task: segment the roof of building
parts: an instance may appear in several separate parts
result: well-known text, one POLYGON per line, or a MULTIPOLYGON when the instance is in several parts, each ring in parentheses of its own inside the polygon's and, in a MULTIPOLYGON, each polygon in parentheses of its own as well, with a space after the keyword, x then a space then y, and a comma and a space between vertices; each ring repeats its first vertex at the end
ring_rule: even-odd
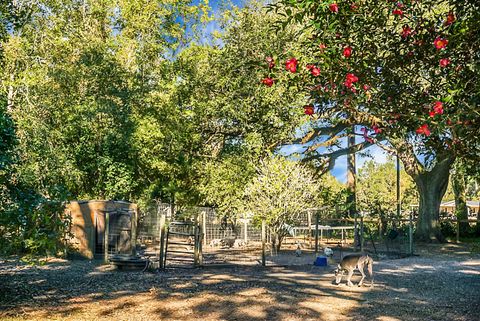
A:
MULTIPOLYGON (((467 207, 480 208, 480 201, 467 201, 467 207)), ((453 199, 452 201, 444 202, 443 201, 440 205, 440 207, 455 207, 455 202, 453 199)))

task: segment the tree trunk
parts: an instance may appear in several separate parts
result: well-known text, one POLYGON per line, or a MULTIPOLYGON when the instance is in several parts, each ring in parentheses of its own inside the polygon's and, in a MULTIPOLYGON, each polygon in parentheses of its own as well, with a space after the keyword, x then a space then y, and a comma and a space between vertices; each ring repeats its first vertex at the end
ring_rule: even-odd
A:
MULTIPOLYGON (((455 172, 452 176, 452 187, 454 192, 455 198, 455 213, 457 220, 464 220, 468 219, 468 211, 466 199, 466 186, 464 172, 461 168, 456 168, 455 172)), ((459 222, 459 229, 460 235, 464 236, 468 233, 469 227, 468 222, 459 222)))
MULTIPOLYGON (((349 152, 347 155, 347 199, 348 213, 350 218, 354 218, 354 227, 355 225, 354 234, 354 243, 356 250, 359 245, 359 237, 357 225, 357 218, 356 195, 356 157, 355 152, 349 152)), ((354 126, 351 127, 348 139, 348 148, 352 148, 355 144, 354 126)))
POLYGON ((437 158, 437 164, 429 171, 423 171, 415 175, 411 175, 415 182, 419 196, 419 209, 416 233, 415 236, 417 240, 427 242, 437 241, 442 242, 446 241, 440 230, 439 215, 440 203, 446 191, 449 177, 449 171, 452 165, 454 158, 448 156, 443 159, 437 158))
POLYGON ((277 253, 280 252, 282 242, 284 237, 280 235, 277 234, 277 247, 276 249, 277 253))
POLYGON ((477 213, 477 218, 475 230, 475 234, 476 236, 480 236, 480 211, 478 212, 477 213))

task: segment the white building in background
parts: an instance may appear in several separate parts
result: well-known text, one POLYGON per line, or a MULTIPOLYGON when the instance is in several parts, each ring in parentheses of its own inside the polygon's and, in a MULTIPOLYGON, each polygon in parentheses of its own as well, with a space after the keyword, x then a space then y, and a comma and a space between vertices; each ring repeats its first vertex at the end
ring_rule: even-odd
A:
MULTIPOLYGON (((480 201, 467 201, 468 214, 469 218, 470 219, 476 219, 480 211, 480 201)), ((455 211, 455 202, 454 200, 446 202, 442 202, 440 205, 440 212, 445 212, 454 215, 455 211)))

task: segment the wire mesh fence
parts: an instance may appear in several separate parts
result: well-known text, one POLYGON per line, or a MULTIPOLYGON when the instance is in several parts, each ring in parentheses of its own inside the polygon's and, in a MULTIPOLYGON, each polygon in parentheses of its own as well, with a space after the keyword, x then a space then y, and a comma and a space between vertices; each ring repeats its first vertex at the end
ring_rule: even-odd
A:
MULTIPOLYGON (((328 209, 308 209, 298 214, 283 227, 287 232, 282 244, 281 251, 277 252, 273 245, 273 237, 270 227, 266 227, 263 244, 261 226, 251 218, 230 218, 219 215, 212 207, 196 207, 174 211, 172 205, 165 203, 159 203, 143 209, 139 218, 137 237, 137 247, 142 253, 159 258, 161 245, 161 220, 163 216, 166 221, 165 225, 168 229, 171 223, 186 222, 191 225, 175 225, 175 243, 181 243, 179 251, 194 251, 195 231, 191 226, 197 226, 200 232, 198 240, 202 245, 199 249, 204 264, 231 264, 254 265, 261 264, 262 253, 265 253, 267 261, 287 265, 295 264, 303 261, 297 257, 308 257, 302 263, 309 262, 314 256, 322 254, 324 249, 328 247, 341 251, 360 250, 367 251, 382 259, 408 256, 415 252, 415 243, 413 239, 417 221, 408 212, 407 217, 375 217, 359 215, 356 220, 352 218, 334 218, 328 209), (191 230, 183 231, 186 226, 191 230), (279 257, 286 258, 283 262, 279 257)), ((167 251, 167 256, 174 254, 167 251)))

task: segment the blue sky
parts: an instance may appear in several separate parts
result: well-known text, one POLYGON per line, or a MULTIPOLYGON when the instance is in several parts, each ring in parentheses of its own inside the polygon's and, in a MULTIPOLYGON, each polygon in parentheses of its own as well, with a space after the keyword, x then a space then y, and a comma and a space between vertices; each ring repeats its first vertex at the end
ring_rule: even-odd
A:
MULTIPOLYGON (((362 154, 367 154, 370 156, 364 156, 357 154, 356 161, 356 166, 357 170, 362 167, 367 161, 372 160, 378 163, 383 163, 387 162, 388 154, 378 146, 374 145, 362 151, 362 154)), ((346 156, 342 156, 337 159, 334 167, 331 173, 334 176, 342 183, 346 183, 347 177, 347 160, 346 156)), ((300 145, 289 145, 281 148, 280 153, 284 155, 287 155, 298 152, 301 152, 305 149, 300 145)))

